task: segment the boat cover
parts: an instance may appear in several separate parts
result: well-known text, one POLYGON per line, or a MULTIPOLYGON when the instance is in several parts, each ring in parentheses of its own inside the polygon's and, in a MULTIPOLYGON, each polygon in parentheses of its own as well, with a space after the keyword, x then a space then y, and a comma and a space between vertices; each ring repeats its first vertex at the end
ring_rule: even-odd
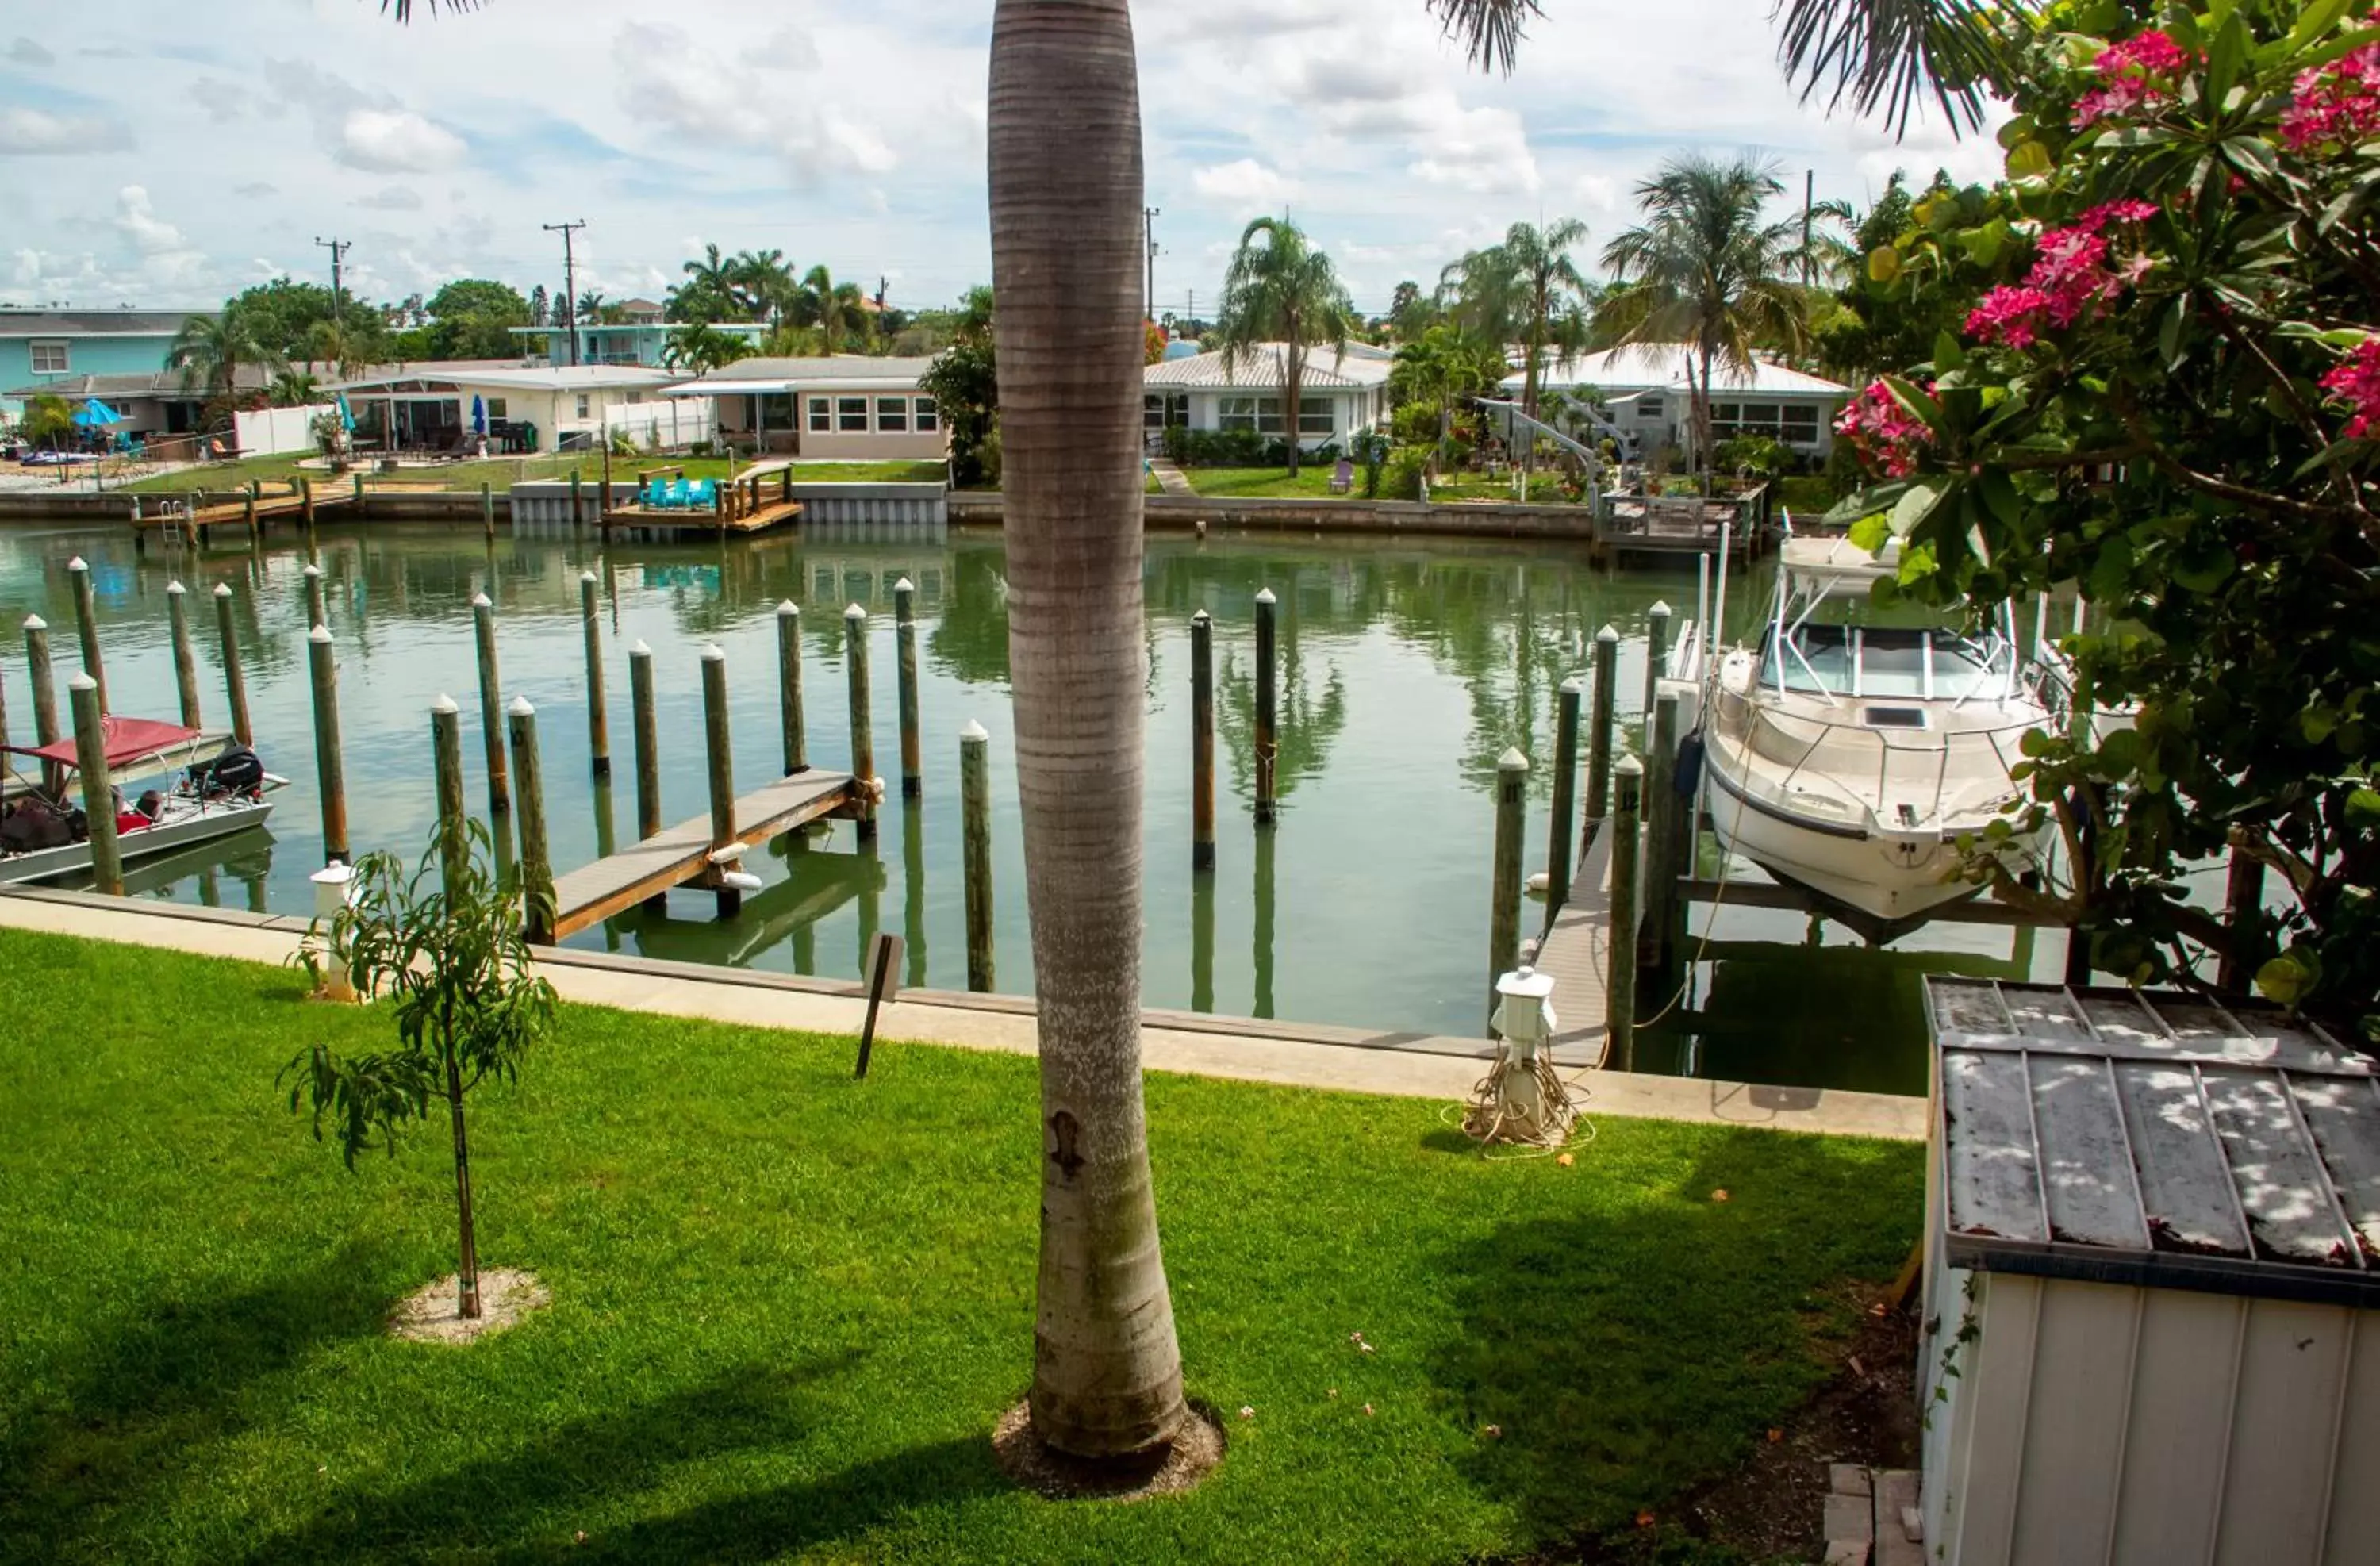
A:
MULTIPOLYGON (((176 748, 193 745, 205 738, 201 732, 162 722, 108 715, 102 720, 106 759, 111 770, 176 748)), ((9 747, 9 753, 56 763, 71 769, 79 765, 77 741, 69 736, 42 747, 9 747)))

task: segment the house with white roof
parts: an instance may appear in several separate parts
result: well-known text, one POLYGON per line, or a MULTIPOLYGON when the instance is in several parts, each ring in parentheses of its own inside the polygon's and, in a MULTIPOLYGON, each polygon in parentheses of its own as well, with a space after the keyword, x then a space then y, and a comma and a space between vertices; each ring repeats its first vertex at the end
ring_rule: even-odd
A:
MULTIPOLYGON (((1287 344, 1267 342, 1233 357, 1218 350, 1162 361, 1145 370, 1145 427, 1152 437, 1173 426, 1202 431, 1247 431, 1269 437, 1284 437, 1287 344)), ((1388 416, 1387 384, 1392 367, 1392 354, 1370 345, 1350 342, 1342 351, 1329 346, 1306 349, 1297 420, 1300 445, 1310 450, 1382 426, 1388 416)))
MULTIPOLYGON (((1553 361, 1540 368, 1540 391, 1581 391, 1596 394, 1611 412, 1614 424, 1639 436, 1640 449, 1651 454, 1666 446, 1692 445, 1691 388, 1698 372, 1694 354, 1682 344, 1658 344, 1620 347, 1553 361)), ((1820 461, 1831 452, 1834 420, 1852 392, 1841 383, 1761 360, 1747 372, 1714 363, 1711 382, 1712 429, 1717 443, 1750 435, 1766 436, 1820 461)), ((1525 372, 1516 370, 1500 382, 1504 396, 1517 397, 1525 386, 1525 372)))
POLYGON ((363 451, 462 451, 474 442, 474 402, 486 420, 491 443, 500 445, 534 429, 535 450, 551 451, 595 447, 609 428, 626 424, 646 441, 656 414, 662 422, 683 419, 682 440, 708 439, 710 410, 659 403, 662 389, 679 377, 668 370, 627 365, 524 368, 507 361, 455 361, 407 365, 325 387, 326 395, 345 395, 356 422, 355 443, 363 451))
POLYGON ((721 436, 748 449, 810 459, 941 461, 947 454, 947 437, 935 401, 918 383, 934 362, 929 357, 842 356, 741 359, 699 379, 679 381, 664 389, 670 398, 708 398, 715 402, 721 436))

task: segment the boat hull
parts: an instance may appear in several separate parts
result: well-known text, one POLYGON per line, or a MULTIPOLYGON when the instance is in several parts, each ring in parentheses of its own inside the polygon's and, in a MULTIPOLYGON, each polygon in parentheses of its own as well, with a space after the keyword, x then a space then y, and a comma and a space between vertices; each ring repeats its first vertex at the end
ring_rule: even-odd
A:
MULTIPOLYGON (((263 826, 273 811, 273 802, 267 800, 228 804, 181 819, 118 835, 119 856, 128 864, 263 826)), ((86 841, 0 859, 0 884, 26 884, 52 880, 91 868, 91 845, 86 841)))

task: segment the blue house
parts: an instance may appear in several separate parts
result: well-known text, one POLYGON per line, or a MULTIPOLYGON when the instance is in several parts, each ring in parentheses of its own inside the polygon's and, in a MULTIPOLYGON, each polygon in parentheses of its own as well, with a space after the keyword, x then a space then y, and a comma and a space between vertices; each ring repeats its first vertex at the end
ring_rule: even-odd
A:
POLYGON ((212 312, 136 310, 0 309, 0 413, 19 418, 25 395, 54 386, 63 395, 71 395, 89 377, 154 375, 163 370, 171 344, 192 314, 212 312))
MULTIPOLYGON (((579 365, 663 367, 668 339, 681 325, 665 322, 662 306, 644 299, 631 299, 617 308, 618 320, 609 324, 585 320, 577 324, 579 365)), ((558 367, 573 364, 570 342, 573 328, 557 322, 547 326, 515 328, 512 334, 523 339, 527 355, 558 367)), ((711 329, 723 334, 742 337, 756 353, 770 330, 765 322, 724 322, 711 323, 711 329)))

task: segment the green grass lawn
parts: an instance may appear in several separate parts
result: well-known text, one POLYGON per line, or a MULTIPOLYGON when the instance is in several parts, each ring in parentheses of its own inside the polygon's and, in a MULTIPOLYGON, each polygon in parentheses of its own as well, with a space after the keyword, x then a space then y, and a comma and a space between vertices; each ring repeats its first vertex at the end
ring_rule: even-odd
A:
MULTIPOLYGON (((566 480, 575 469, 590 484, 601 478, 601 454, 584 453, 565 455, 550 455, 455 464, 437 467, 407 467, 391 475, 367 474, 368 482, 476 492, 483 481, 504 492, 514 482, 566 480)), ((249 458, 121 485, 128 492, 182 494, 194 488, 216 492, 243 487, 252 480, 285 485, 300 471, 298 455, 249 458)), ((942 482, 947 470, 941 462, 801 463, 795 467, 795 482, 942 482)), ((724 457, 675 459, 657 456, 614 457, 614 481, 630 481, 639 471, 683 467, 688 479, 723 479, 729 470, 724 457)), ((312 474, 318 491, 330 491, 350 483, 350 478, 316 470, 312 474)), ((739 459, 735 471, 747 472, 752 462, 739 459)))
MULTIPOLYGON (((1480 473, 1469 473, 1431 483, 1430 499, 1439 502, 1472 500, 1513 503, 1516 499, 1511 476, 1492 480, 1480 473)), ((1541 472, 1532 477, 1526 497, 1532 504, 1578 504, 1564 488, 1560 475, 1550 472, 1541 472)))
MULTIPOLYGON (((1185 476, 1198 494, 1208 497, 1334 499, 1330 489, 1334 465, 1325 462, 1304 466, 1294 478, 1286 469, 1208 467, 1184 468, 1185 476)), ((1352 492, 1360 492, 1360 474, 1352 492)))
POLYGON ((553 1291, 552 1308, 474 1348, 393 1341, 382 1330, 391 1302, 453 1266, 451 1165, 441 1123, 352 1175, 285 1110, 273 1073, 310 1040, 356 1049, 384 1037, 386 1014, 307 1003, 291 972, 0 931, 10 1002, 0 1011, 0 1560, 58 1561, 960 1560, 1025 1561, 1457 1560, 1524 1551, 1616 1524, 1731 1465, 1814 1385, 1856 1315, 1840 1283, 1888 1277, 1912 1242, 1921 1202, 1917 1147, 1606 1120, 1573 1166, 1479 1159, 1434 1105, 1153 1076, 1148 1122, 1170 1269, 1192 1395, 1229 1413, 1230 1455, 1197 1492, 1130 1506, 1049 1502, 1014 1490, 992 1463, 986 1433, 1030 1376, 1038 1142, 1031 1061, 894 1044, 855 1083, 850 1041, 570 1008, 517 1086, 481 1093, 472 1124, 484 1264, 531 1267, 553 1291))

